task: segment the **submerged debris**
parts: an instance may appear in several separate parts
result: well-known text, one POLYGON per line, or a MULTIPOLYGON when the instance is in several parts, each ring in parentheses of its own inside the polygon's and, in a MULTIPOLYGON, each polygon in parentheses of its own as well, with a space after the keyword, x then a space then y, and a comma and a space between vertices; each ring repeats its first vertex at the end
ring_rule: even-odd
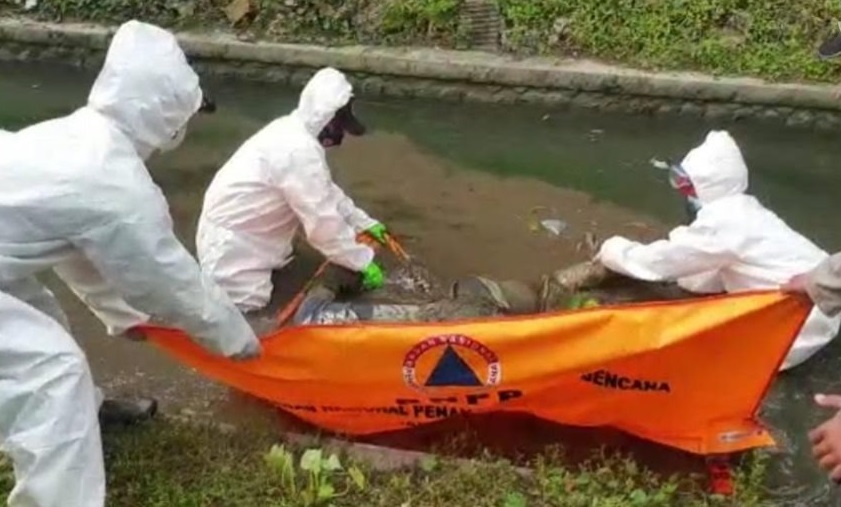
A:
POLYGON ((531 232, 536 233, 542 230, 550 233, 555 236, 558 236, 567 229, 568 224, 559 218, 559 213, 555 208, 551 208, 544 206, 535 206, 529 210, 528 228, 531 232))
POLYGON ((540 222, 541 227, 555 235, 559 235, 567 228, 567 224, 561 220, 557 219, 547 219, 540 222))
POLYGON ((649 162, 654 167, 661 170, 669 170, 671 166, 669 162, 661 160, 655 158, 651 158, 649 162))

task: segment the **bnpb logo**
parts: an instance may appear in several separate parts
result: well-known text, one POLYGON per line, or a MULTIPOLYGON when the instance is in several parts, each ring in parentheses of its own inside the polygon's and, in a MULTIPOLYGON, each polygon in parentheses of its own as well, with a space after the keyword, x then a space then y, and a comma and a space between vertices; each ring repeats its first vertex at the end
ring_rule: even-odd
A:
POLYGON ((501 364, 498 355, 481 343, 467 336, 457 334, 433 336, 415 345, 405 356, 402 368, 403 379, 411 387, 422 389, 427 388, 458 387, 471 388, 496 386, 500 384, 502 375, 501 364))

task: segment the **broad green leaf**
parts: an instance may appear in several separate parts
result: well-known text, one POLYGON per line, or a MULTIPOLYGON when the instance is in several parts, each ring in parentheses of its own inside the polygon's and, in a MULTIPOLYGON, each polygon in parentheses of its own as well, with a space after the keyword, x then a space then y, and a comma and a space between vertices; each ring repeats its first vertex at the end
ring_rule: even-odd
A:
POLYGON ((647 504, 649 498, 648 494, 644 491, 640 489, 636 489, 631 493, 630 498, 634 505, 643 505, 647 504))
POLYGON ((511 492, 506 495, 504 502, 504 507, 527 507, 528 503, 526 497, 522 494, 518 492, 511 492))
POLYGON ((431 456, 426 456, 421 459, 419 464, 421 469, 426 473, 430 473, 435 470, 438 466, 438 461, 437 457, 429 455, 431 456))
POLYGON ((327 500, 333 498, 335 495, 335 489, 332 485, 328 483, 324 483, 319 486, 318 493, 318 500, 327 500))
POLYGON ((363 472, 359 468, 355 466, 351 466, 348 470, 348 474, 351 478, 356 486, 360 490, 364 490, 366 486, 366 478, 363 472))
POLYGON ((285 447, 281 445, 274 445, 264 458, 270 467, 280 474, 285 475, 293 472, 293 465, 294 461, 292 453, 285 449, 285 447))
POLYGON ((322 466, 324 470, 330 471, 334 471, 341 470, 342 466, 338 457, 336 454, 331 454, 329 458, 323 461, 322 466))
POLYGON ((308 449, 303 454, 300 461, 300 468, 307 471, 319 473, 321 469, 322 457, 322 451, 319 449, 308 449))

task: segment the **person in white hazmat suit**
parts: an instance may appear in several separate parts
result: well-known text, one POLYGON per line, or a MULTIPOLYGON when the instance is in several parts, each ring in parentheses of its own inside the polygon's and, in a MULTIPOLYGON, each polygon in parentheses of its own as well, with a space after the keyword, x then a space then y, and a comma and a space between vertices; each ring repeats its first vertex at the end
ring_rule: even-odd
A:
POLYGON ((360 281, 362 288, 373 289, 382 286, 384 277, 381 268, 375 263, 373 249, 356 241, 357 233, 367 233, 381 242, 385 242, 386 228, 363 211, 333 182, 323 148, 341 145, 345 134, 364 135, 365 128, 354 115, 352 87, 344 75, 334 68, 324 68, 315 73, 302 91, 297 107, 292 113, 273 121, 245 142, 215 176, 206 192, 197 230, 197 252, 202 269, 225 290, 240 310, 260 329, 260 319, 271 299, 274 286, 271 276, 293 261, 293 240, 298 229, 302 226, 308 242, 330 262, 337 278, 347 280, 352 276, 360 281))
MULTIPOLYGON (((630 277, 648 281, 676 281, 683 289, 697 293, 736 292, 778 288, 794 276, 814 268, 827 258, 829 254, 795 231, 754 197, 746 194, 748 186, 748 170, 740 150, 733 138, 725 131, 711 131, 702 144, 689 152, 678 167, 673 167, 673 184, 692 204, 697 213, 691 224, 673 229, 665 239, 644 245, 619 236, 611 238, 602 244, 596 258, 608 269, 630 277)), ((818 308, 814 308, 784 361, 780 370, 792 368, 806 361, 838 334, 841 317, 830 318, 818 308)))
POLYGON ((175 237, 167 202, 143 163, 154 152, 177 146, 191 117, 206 103, 198 79, 171 32, 132 20, 119 28, 112 40, 103 67, 94 84, 86 106, 65 117, 33 125, 0 140, 4 148, 0 154, 0 442, 13 463, 16 481, 8 505, 34 507, 103 507, 105 482, 97 409, 99 401, 85 355, 68 332, 67 321, 54 296, 36 280, 36 274, 52 268, 106 325, 110 334, 119 335, 151 319, 184 330, 200 344, 221 355, 242 360, 259 355, 260 345, 251 329, 225 293, 202 274, 196 261, 175 237))

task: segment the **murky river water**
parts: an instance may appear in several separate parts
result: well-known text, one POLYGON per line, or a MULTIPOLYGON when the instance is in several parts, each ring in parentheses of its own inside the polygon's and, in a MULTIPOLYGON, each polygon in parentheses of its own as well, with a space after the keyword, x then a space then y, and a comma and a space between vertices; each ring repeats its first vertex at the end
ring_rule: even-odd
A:
MULTIPOLYGON (((712 125, 688 120, 675 121, 523 107, 457 106, 414 101, 363 101, 358 110, 373 132, 363 139, 350 139, 331 155, 337 178, 361 205, 408 239, 406 246, 444 276, 479 272, 502 277, 531 278, 582 257, 575 245, 587 231, 603 236, 619 233, 651 240, 682 219, 682 208, 661 175, 648 164, 651 157, 679 157, 700 140, 712 125), (543 206, 540 217, 557 217, 569 225, 560 238, 529 231, 530 211, 543 206)), ((792 131, 743 123, 727 126, 741 143, 752 172, 751 191, 795 227, 829 250, 841 249, 841 217, 837 217, 837 192, 841 190, 841 144, 834 135, 792 131)), ((165 410, 237 423, 274 424, 273 413, 204 380, 150 348, 107 338, 98 322, 59 285, 58 290, 100 383, 114 393, 151 393, 163 399, 165 410)), ((190 247, 202 194, 214 172, 245 138, 293 104, 295 92, 279 87, 244 83, 210 82, 205 85, 221 104, 217 115, 196 120, 183 148, 152 163, 153 174, 168 195, 180 235, 190 247)), ((824 391, 841 392, 841 344, 839 340, 807 365, 777 380, 762 414, 779 435, 783 448, 774 459, 772 483, 778 505, 831 505, 836 494, 811 462, 805 432, 828 414, 812 406, 811 395, 824 391)), ((0 127, 14 129, 43 118, 65 114, 84 101, 92 76, 74 71, 0 65, 0 127)))

